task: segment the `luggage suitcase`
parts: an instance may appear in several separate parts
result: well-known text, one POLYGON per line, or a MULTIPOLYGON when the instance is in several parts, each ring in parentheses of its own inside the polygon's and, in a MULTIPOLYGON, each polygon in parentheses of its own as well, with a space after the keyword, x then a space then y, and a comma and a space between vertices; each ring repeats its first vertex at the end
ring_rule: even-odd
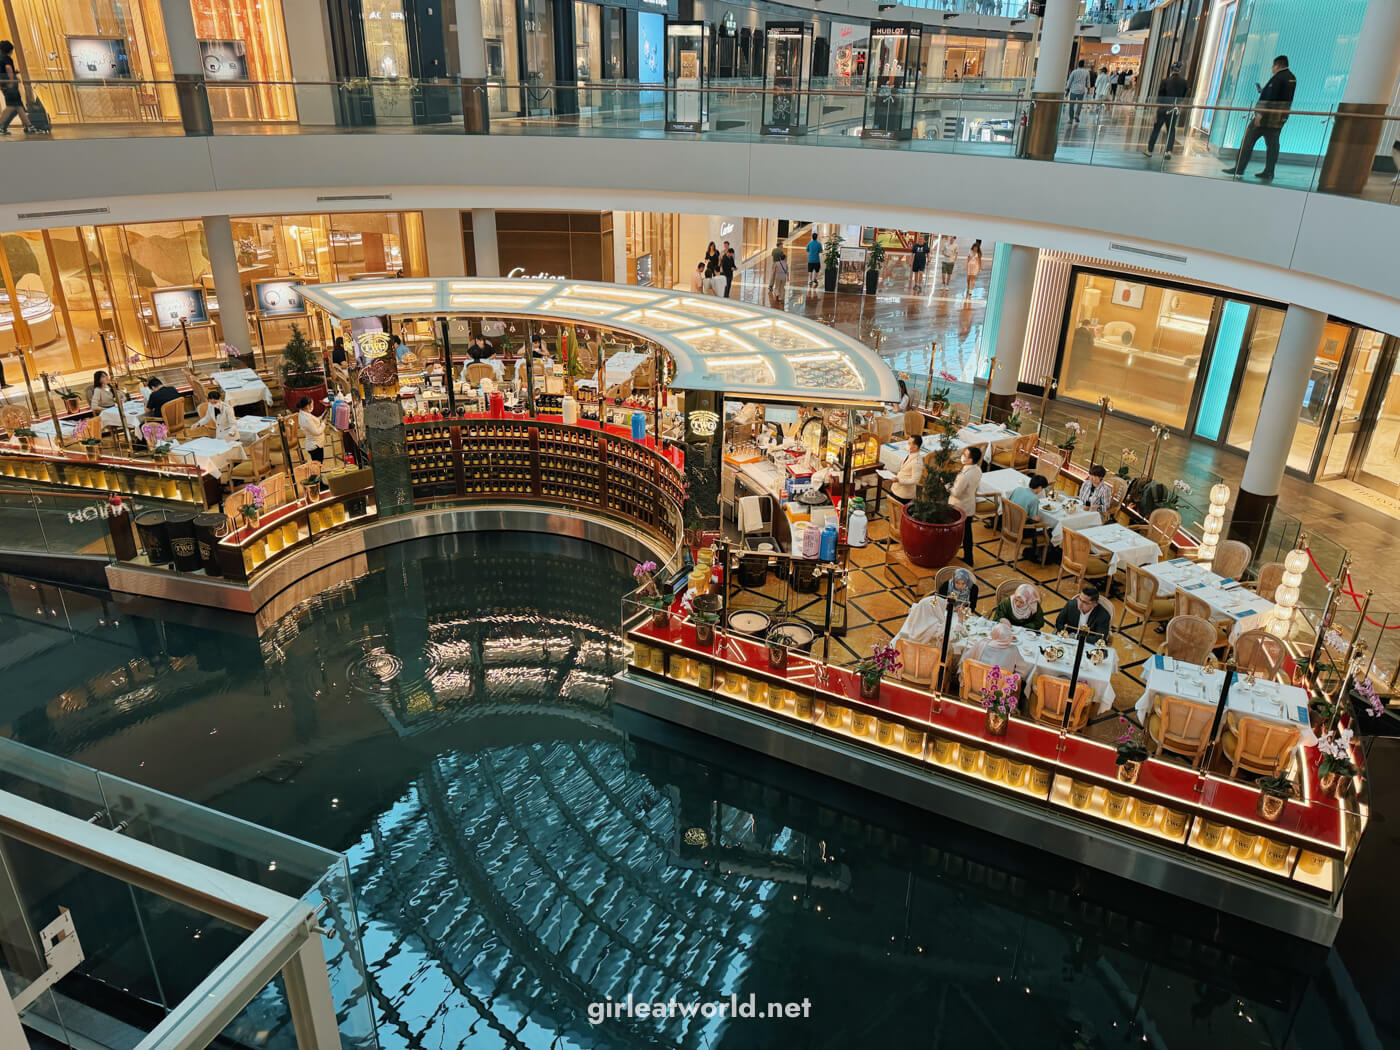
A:
POLYGON ((37 93, 32 99, 27 109, 31 129, 35 132, 42 133, 51 133, 52 127, 50 119, 46 109, 37 93))

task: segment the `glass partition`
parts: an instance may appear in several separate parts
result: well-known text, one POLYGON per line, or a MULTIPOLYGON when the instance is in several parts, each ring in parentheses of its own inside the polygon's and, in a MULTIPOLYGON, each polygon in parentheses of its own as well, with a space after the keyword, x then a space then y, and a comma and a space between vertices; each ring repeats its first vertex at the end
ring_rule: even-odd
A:
POLYGON ((671 22, 666 27, 666 69, 668 82, 672 89, 666 93, 666 130, 682 132, 700 132, 709 130, 709 99, 707 89, 710 74, 707 65, 709 55, 710 26, 702 22, 671 22))

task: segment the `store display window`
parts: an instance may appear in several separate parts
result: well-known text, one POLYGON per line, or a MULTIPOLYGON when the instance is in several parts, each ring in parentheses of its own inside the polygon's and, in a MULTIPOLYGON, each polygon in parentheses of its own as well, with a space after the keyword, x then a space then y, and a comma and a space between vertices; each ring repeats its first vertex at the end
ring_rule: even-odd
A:
POLYGON ((294 122, 297 116, 291 83, 292 73, 288 52, 281 0, 192 0, 192 8, 211 112, 214 121, 273 122, 294 122))

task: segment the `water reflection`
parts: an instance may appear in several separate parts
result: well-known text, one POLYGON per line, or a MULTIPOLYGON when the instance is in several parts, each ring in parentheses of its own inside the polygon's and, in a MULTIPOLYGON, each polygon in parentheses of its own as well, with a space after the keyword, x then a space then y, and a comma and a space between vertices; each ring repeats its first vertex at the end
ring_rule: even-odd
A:
MULTIPOLYGON (((16 579, 6 580, 0 659, 10 682, 0 712, 15 737, 349 854, 383 1047, 832 1047, 895 1041, 1003 1046, 1321 1046, 1362 1030, 1345 972, 1329 955, 979 833, 858 794, 749 754, 611 709, 607 682, 619 659, 616 612, 632 577, 623 558, 576 542, 525 536, 477 536, 400 547, 371 556, 368 575, 322 594, 256 638, 244 620, 165 610, 163 616, 16 579), (590 1005, 625 1002, 811 1002, 810 1020, 612 1016, 590 1025, 590 1005)), ((274 1009, 230 1035, 251 1046, 291 1047, 291 1033, 274 1009)))

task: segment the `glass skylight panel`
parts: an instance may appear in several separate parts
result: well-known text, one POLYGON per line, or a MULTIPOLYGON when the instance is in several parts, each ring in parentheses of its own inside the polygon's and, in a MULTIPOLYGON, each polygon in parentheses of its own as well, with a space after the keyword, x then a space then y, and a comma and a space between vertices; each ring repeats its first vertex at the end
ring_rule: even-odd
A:
POLYGON ((775 375, 771 364, 759 354, 750 354, 724 358, 718 357, 704 359, 704 365, 708 372, 718 374, 724 381, 734 385, 756 386, 769 385, 775 383, 775 375))
POLYGON ((732 354, 738 352, 753 353, 757 348, 729 331, 713 328, 706 328, 680 334, 674 337, 700 352, 707 354, 717 353, 732 354))
POLYGON ((844 352, 835 349, 819 352, 787 354, 785 359, 792 369, 798 388, 814 389, 862 390, 865 385, 860 374, 844 352))
POLYGON ((830 342, 818 338, 816 334, 805 330, 787 321, 766 319, 735 325, 736 329, 775 349, 784 350, 798 350, 827 348, 831 346, 830 342))
POLYGON ((696 323, 694 319, 680 316, 658 309, 642 309, 633 311, 615 318, 620 323, 629 323, 642 325, 656 331, 670 331, 694 327, 696 323))
POLYGON ((686 297, 671 302, 668 309, 711 322, 729 323, 742 320, 754 319, 758 316, 750 311, 722 304, 717 298, 704 299, 693 297, 686 297))

